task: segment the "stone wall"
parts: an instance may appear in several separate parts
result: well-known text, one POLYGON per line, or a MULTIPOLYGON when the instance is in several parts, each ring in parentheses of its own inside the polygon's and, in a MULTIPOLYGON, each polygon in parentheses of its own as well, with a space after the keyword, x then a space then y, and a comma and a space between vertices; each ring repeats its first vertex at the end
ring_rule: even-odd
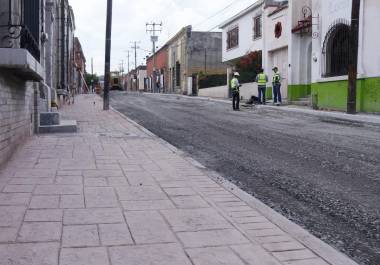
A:
POLYGON ((34 109, 34 83, 21 81, 17 78, 10 74, 3 71, 0 74, 0 166, 9 159, 12 154, 20 144, 22 144, 27 138, 33 134, 35 120, 34 109))

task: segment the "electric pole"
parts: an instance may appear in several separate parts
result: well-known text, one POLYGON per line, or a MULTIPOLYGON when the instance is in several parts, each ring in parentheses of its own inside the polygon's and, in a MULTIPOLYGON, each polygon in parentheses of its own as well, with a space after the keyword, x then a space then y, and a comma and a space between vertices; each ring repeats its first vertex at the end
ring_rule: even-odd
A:
POLYGON ((349 76, 348 87, 347 114, 357 114, 356 105, 357 74, 358 56, 359 34, 360 12, 360 8, 361 0, 352 0, 352 7, 351 22, 349 44, 349 76))
POLYGON ((109 110, 109 97, 110 75, 110 66, 111 48, 111 44, 112 22, 112 0, 107 0, 107 10, 106 31, 106 37, 105 64, 104 85, 104 100, 103 109, 105 110, 109 110))
POLYGON ((127 54, 127 64, 128 64, 127 68, 128 70, 128 74, 130 71, 130 52, 128 49, 127 54))
POLYGON ((131 42, 135 45, 130 48, 134 49, 135 61, 135 69, 137 69, 137 49, 141 48, 138 46, 137 45, 138 42, 134 41, 135 42, 131 42))
POLYGON ((93 85, 94 81, 93 68, 93 57, 91 57, 91 85, 90 83, 91 87, 91 94, 93 91, 93 85))
POLYGON ((146 23, 146 32, 151 34, 151 40, 153 47, 152 51, 153 53, 153 93, 155 93, 157 89, 157 84, 156 61, 156 42, 158 41, 158 37, 156 34, 156 33, 160 33, 162 30, 162 21, 161 23, 157 23, 153 22, 151 23, 146 23))

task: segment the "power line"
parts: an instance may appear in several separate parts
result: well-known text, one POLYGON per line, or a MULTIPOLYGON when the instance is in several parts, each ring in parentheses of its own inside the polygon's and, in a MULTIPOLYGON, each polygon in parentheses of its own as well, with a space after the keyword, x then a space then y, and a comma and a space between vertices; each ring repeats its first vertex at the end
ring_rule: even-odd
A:
POLYGON ((209 20, 224 12, 226 10, 232 6, 237 2, 241 0, 236 0, 234 1, 225 7, 214 14, 207 18, 201 22, 194 25, 194 27, 196 27, 203 24, 209 20))

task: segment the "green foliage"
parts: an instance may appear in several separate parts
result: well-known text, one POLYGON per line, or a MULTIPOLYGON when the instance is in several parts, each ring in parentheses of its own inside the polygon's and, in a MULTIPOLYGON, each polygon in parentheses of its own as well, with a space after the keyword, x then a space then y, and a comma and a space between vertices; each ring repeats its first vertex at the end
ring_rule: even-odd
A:
POLYGON ((239 80, 241 83, 245 83, 254 82, 257 75, 262 67, 262 52, 260 51, 255 51, 247 54, 238 61, 236 65, 236 71, 238 71, 240 75, 239 80))
POLYGON ((88 87, 92 86, 91 85, 91 81, 92 79, 94 83, 94 87, 95 86, 99 84, 99 75, 98 77, 95 73, 93 77, 92 76, 91 74, 87 73, 85 75, 85 80, 88 87))
POLYGON ((207 88, 212 87, 222 86, 227 84, 227 78, 226 74, 216 75, 205 75, 202 73, 200 73, 199 76, 199 89, 207 88))

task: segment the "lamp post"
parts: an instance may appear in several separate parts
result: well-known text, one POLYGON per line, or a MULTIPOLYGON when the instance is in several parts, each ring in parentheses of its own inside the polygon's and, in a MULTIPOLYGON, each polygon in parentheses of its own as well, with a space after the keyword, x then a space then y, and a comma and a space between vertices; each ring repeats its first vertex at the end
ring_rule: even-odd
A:
POLYGON ((112 0, 107 0, 107 11, 106 32, 106 40, 105 45, 106 43, 105 58, 105 64, 104 85, 104 95, 103 110, 109 110, 109 97, 110 75, 110 64, 111 48, 111 44, 112 22, 112 0))

